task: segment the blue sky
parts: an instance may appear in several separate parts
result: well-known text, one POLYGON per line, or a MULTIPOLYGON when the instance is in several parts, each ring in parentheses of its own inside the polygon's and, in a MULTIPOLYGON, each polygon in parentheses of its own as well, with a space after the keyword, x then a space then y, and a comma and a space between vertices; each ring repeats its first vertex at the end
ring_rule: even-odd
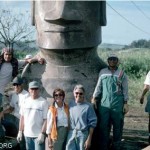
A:
MULTIPOLYGON (((102 41, 103 43, 120 44, 130 44, 132 41, 142 39, 150 40, 150 1, 118 1, 114 0, 112 1, 108 0, 107 3, 107 26, 103 27, 102 30, 102 41), (139 9, 136 8, 138 7, 139 9)), ((18 12, 25 11, 27 10, 30 11, 30 1, 26 1, 26 2, 22 0, 18 1, 14 1, 10 0, 8 1, 0 1, 0 8, 4 8, 5 9, 9 8, 13 9, 18 12)))
POLYGON ((103 38, 103 43, 109 43, 124 44, 128 44, 135 40, 143 39, 150 40, 150 1, 107 1, 107 26, 103 28, 102 34, 103 38), (136 8, 138 7, 139 9, 136 8))

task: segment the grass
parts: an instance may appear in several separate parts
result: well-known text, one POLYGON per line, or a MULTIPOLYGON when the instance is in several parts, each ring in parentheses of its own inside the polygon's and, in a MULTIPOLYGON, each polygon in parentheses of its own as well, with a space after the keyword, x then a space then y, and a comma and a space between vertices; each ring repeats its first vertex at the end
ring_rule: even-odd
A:
MULTIPOLYGON (((98 50, 98 54, 102 60, 106 62, 107 64, 107 58, 110 53, 112 53, 116 54, 119 58, 120 63, 119 67, 123 69, 126 73, 128 77, 129 85, 129 104, 131 105, 140 106, 139 99, 142 92, 143 86, 144 81, 147 73, 150 69, 150 59, 149 55, 150 53, 150 49, 141 49, 137 48, 125 50, 108 50, 99 48, 98 50)), ((25 57, 26 54, 30 54, 29 53, 29 51, 24 51, 24 53, 20 52, 16 52, 17 58, 21 59, 25 57)), ((36 52, 30 52, 34 57, 35 53, 36 52)))
POLYGON ((128 77, 129 87, 129 104, 132 105, 136 106, 140 106, 139 100, 142 92, 145 78, 147 73, 150 69, 150 59, 149 55, 150 53, 150 49, 137 49, 119 50, 107 51, 104 49, 98 49, 98 53, 101 58, 106 62, 107 62, 107 57, 110 53, 114 53, 115 54, 119 57, 120 63, 119 67, 123 69, 126 73, 128 77))

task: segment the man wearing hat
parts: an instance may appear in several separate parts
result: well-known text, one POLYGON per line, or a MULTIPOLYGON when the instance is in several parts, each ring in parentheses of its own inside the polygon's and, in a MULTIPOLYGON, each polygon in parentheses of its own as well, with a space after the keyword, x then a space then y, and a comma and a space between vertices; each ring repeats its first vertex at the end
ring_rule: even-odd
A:
MULTIPOLYGON (((28 91, 24 90, 23 87, 23 83, 24 83, 22 78, 18 77, 16 77, 14 78, 12 84, 13 82, 14 92, 16 92, 12 94, 10 102, 10 106, 5 110, 3 112, 4 114, 8 113, 12 113, 16 118, 14 121, 14 122, 16 126, 18 131, 19 131, 19 124, 20 116, 19 112, 21 107, 24 103, 25 100, 29 95, 28 91)), ((25 147, 25 143, 24 136, 22 141, 21 141, 19 145, 20 145, 20 150, 24 150, 26 149, 25 147)))
MULTIPOLYGON (((12 48, 11 48, 6 47, 2 49, 0 57, 0 120, 1 120, 3 107, 2 106, 2 101, 4 93, 5 87, 10 83, 12 79, 16 77, 18 73, 18 68, 20 68, 25 65, 25 64, 34 62, 38 61, 40 63, 42 58, 37 59, 35 58, 28 59, 22 60, 18 60, 15 58, 14 57, 14 52, 12 48)), ((2 137, 3 135, 1 126, 1 122, 0 125, 0 139, 4 137, 2 137)))
POLYGON ((20 113, 21 114, 19 130, 17 138, 19 142, 20 140, 21 142, 23 131, 24 133, 26 144, 26 148, 29 150, 44 150, 45 148, 45 139, 46 125, 46 121, 48 109, 48 104, 46 100, 42 97, 40 95, 40 86, 38 82, 37 81, 33 81, 29 83, 29 90, 30 96, 26 99, 24 104, 21 108, 20 113))
MULTIPOLYGON (((20 115, 19 113, 20 109, 23 104, 25 100, 29 95, 28 91, 24 90, 23 87, 23 79, 19 77, 15 77, 12 83, 13 83, 14 90, 15 94, 14 92, 11 97, 10 104, 9 108, 3 111, 5 113, 12 113, 16 118, 20 119, 20 115)), ((19 122, 18 124, 18 130, 19 128, 19 122)))
POLYGON ((126 74, 121 70, 118 67, 119 60, 117 56, 113 54, 109 55, 107 60, 108 62, 108 67, 101 70, 99 74, 99 78, 93 94, 93 97, 91 101, 95 106, 97 108, 99 117, 100 117, 100 121, 98 126, 100 133, 100 149, 103 150, 108 150, 109 145, 110 128, 112 124, 113 127, 113 149, 116 150, 120 150, 121 146, 121 141, 122 133, 123 127, 122 129, 123 124, 124 114, 128 112, 128 107, 127 103, 128 99, 128 82, 126 74))

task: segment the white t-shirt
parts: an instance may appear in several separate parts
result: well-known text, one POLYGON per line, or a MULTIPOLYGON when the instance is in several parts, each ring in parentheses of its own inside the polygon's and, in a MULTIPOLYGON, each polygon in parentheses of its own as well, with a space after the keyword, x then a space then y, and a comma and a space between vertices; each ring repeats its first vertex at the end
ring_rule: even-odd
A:
POLYGON ((20 113, 24 118, 24 135, 27 137, 38 137, 38 136, 41 132, 44 121, 47 117, 47 113, 48 109, 49 106, 47 102, 44 98, 40 97, 38 99, 34 99, 34 100, 30 97, 28 97, 25 101, 24 105, 21 108, 20 113))
POLYGON ((10 106, 14 108, 14 111, 11 113, 19 119, 20 118, 20 114, 19 114, 21 106, 23 105, 26 98, 29 97, 29 93, 25 90, 22 91, 22 92, 18 94, 16 93, 13 94, 11 98, 10 105, 10 106))
POLYGON ((144 84, 149 85, 150 85, 150 70, 146 76, 146 80, 145 78, 144 84))
MULTIPOLYGON (((12 64, 9 62, 4 62, 1 67, 0 70, 0 93, 3 94, 4 94, 5 86, 6 88, 7 84, 11 82, 12 78, 12 70, 13 72, 12 64)), ((21 68, 24 64, 25 66, 25 61, 23 60, 19 60, 18 63, 18 68, 21 68)))

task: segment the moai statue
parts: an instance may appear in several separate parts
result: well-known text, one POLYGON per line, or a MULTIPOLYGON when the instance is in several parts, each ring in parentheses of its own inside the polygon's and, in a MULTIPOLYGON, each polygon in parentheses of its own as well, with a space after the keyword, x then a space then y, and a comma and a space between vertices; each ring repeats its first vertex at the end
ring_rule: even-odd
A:
POLYGON ((41 57, 45 59, 45 65, 40 65, 39 63, 35 63, 26 68, 23 72, 22 76, 27 78, 28 82, 34 79, 39 81, 40 79, 43 89, 41 95, 46 98, 51 98, 52 93, 54 89, 58 87, 62 89, 66 92, 66 100, 68 101, 73 98, 73 89, 76 84, 82 84, 85 88, 86 94, 86 98, 88 101, 91 99, 98 77, 99 71, 105 67, 105 63, 100 59, 97 53, 97 47, 101 42, 102 38, 101 27, 106 25, 106 1, 43 1, 41 0, 37 1, 32 1, 32 24, 36 26, 37 34, 37 41, 40 51, 37 55, 37 57, 41 57))

